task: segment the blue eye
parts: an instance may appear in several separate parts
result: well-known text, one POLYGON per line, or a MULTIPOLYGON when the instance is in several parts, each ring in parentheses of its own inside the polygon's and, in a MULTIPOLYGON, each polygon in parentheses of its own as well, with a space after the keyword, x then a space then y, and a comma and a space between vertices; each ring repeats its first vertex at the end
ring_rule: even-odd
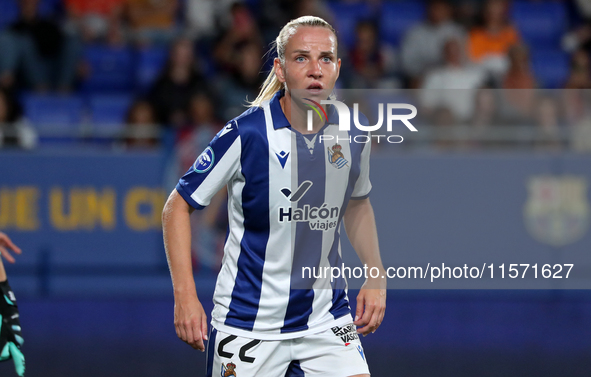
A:
POLYGON ((304 57, 300 56, 296 58, 297 63, 298 62, 302 62, 304 61, 304 57))

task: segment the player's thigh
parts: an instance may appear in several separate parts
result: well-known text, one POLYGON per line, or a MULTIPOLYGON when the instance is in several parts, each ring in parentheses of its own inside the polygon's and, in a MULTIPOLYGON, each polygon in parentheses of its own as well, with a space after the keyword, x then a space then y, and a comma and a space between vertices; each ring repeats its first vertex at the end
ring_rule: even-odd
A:
POLYGON ((207 377, 216 376, 226 377, 233 376, 256 376, 283 377, 290 361, 289 348, 289 344, 283 344, 279 341, 264 341, 244 338, 212 329, 207 346, 207 377))
POLYGON ((357 333, 354 324, 343 326, 337 326, 318 334, 307 336, 300 339, 294 340, 294 349, 298 351, 293 353, 299 364, 299 366, 305 376, 325 377, 335 377, 364 376, 369 375, 369 370, 362 345, 357 333))

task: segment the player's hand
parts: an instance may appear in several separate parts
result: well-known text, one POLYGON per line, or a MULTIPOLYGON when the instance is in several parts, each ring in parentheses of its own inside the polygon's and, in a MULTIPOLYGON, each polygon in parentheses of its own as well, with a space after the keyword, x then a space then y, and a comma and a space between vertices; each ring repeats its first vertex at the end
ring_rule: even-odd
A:
POLYGON ((2 294, 0 298, 0 361, 13 360, 18 376, 24 376, 25 370, 25 358, 20 348, 24 342, 21 330, 18 309, 16 303, 16 299, 7 281, 0 283, 0 290, 2 294))
POLYGON ((208 340, 207 333, 208 328, 207 321, 207 317, 201 304, 195 295, 188 295, 180 299, 175 298, 174 321, 177 336, 195 349, 205 352, 204 340, 208 340))
POLYGON ((374 332, 380 325, 385 315, 386 301, 386 279, 379 277, 375 279, 369 278, 363 285, 357 297, 357 301, 356 314, 354 324, 358 327, 357 332, 365 336, 374 332))
POLYGON ((9 252, 7 249, 11 249, 12 250, 17 254, 21 254, 21 249, 16 246, 10 239, 7 235, 1 232, 0 233, 0 255, 9 262, 11 263, 15 263, 15 259, 14 258, 9 252))

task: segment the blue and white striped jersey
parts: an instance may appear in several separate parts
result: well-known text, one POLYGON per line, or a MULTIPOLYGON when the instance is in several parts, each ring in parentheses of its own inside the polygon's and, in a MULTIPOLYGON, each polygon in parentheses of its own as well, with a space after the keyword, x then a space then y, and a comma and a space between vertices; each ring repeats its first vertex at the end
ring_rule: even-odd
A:
POLYGON ((317 134, 303 135, 291 128, 280 106, 281 91, 260 107, 253 107, 231 121, 221 130, 178 183, 177 190, 190 205, 197 209, 204 208, 225 184, 228 188, 229 227, 221 270, 217 278, 211 324, 221 331, 240 336, 266 340, 278 340, 298 337, 352 322, 344 280, 317 279, 302 279, 302 267, 320 267, 341 266, 340 224, 349 200, 367 198, 371 189, 369 178, 369 158, 371 142, 360 144, 349 142, 349 137, 368 134, 354 128, 350 131, 340 131, 330 120, 317 134))

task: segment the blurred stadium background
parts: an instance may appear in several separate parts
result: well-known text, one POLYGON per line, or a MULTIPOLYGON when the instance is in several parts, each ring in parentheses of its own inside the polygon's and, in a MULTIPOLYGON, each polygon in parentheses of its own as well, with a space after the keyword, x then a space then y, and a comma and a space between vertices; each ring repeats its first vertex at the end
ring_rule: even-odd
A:
MULTIPOLYGON (((463 0, 435 1, 199 0, 0 0, 0 226, 24 251, 17 264, 6 267, 20 303, 28 376, 204 376, 205 357, 177 340, 172 322, 173 298, 161 237, 160 212, 167 193, 225 121, 243 112, 245 98, 254 99, 274 57, 264 53, 288 20, 307 14, 322 16, 337 28, 343 66, 339 82, 340 89, 377 89, 373 103, 383 102, 382 90, 418 104, 417 135, 405 134, 401 145, 375 144, 372 175, 381 246, 386 266, 395 265, 401 256, 422 248, 442 253, 470 250, 508 255, 506 263, 534 263, 538 252, 566 263, 569 253, 591 251, 587 184, 591 181, 591 63, 591 7, 586 0, 493 1, 463 0), (525 210, 533 200, 540 212, 525 210)), ((591 297, 587 291, 536 290, 532 291, 389 291, 387 317, 379 331, 363 340, 374 376, 588 376, 591 370, 591 297)), ((226 227, 223 192, 205 212, 194 215, 194 261, 200 297, 208 313, 226 227)), ((11 364, 1 364, 0 376, 14 375, 11 364)))

